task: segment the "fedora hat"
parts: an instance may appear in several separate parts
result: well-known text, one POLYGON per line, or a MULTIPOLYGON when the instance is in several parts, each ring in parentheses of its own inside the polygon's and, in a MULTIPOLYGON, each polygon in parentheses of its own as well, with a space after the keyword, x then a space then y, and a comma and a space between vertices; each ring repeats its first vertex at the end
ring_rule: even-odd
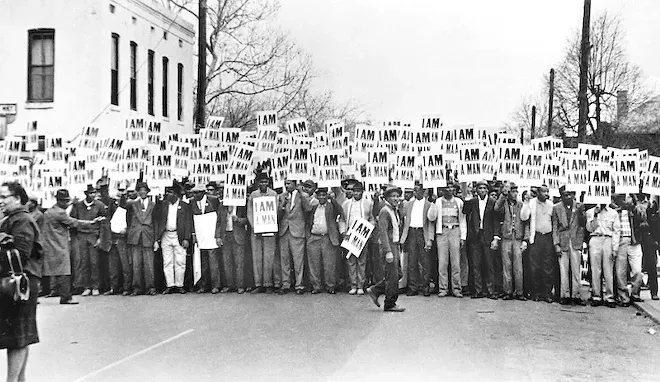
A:
POLYGON ((395 192, 399 194, 400 197, 402 195, 402 191, 401 188, 390 184, 391 185, 386 185, 383 192, 383 196, 386 197, 395 192))
POLYGON ((147 192, 150 192, 151 190, 147 184, 146 182, 140 182, 136 184, 135 191, 139 191, 142 188, 146 189, 147 192))
POLYGON ((67 189, 58 189, 56 193, 56 199, 59 200, 70 200, 70 195, 67 189))
POLYGON ((95 187, 93 185, 89 184, 88 183, 86 190, 83 192, 86 194, 96 193, 97 191, 95 187))

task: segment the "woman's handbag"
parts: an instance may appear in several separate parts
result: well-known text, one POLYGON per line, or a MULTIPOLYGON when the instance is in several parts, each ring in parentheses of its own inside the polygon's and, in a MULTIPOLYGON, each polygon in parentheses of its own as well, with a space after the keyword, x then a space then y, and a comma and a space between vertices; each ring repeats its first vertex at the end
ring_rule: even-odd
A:
POLYGON ((15 303, 20 302, 27 301, 30 296, 29 280, 27 274, 24 272, 20 254, 16 249, 8 249, 2 251, 4 256, 6 256, 8 264, 8 272, 3 275, 0 279, 0 301, 7 302, 11 301, 15 303))

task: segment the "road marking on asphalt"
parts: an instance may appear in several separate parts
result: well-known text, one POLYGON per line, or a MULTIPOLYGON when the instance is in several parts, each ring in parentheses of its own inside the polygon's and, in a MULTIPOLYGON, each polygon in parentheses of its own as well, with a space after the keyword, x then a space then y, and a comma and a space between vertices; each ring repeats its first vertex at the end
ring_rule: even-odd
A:
POLYGON ((75 380, 75 382, 78 382, 86 380, 112 368, 123 363, 139 356, 157 348, 165 344, 173 341, 194 331, 194 329, 190 329, 167 339, 151 346, 138 352, 121 359, 113 363, 102 368, 92 372, 82 377, 75 380))

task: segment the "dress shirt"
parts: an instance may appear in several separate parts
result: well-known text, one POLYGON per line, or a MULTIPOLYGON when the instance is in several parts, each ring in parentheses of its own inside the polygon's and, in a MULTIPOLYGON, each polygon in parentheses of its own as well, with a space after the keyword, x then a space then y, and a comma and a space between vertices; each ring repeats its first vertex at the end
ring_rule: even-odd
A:
POLYGON ((294 203, 296 195, 298 191, 296 190, 294 190, 294 191, 290 193, 290 201, 289 210, 292 210, 294 207, 294 203))
POLYGON ((176 231, 177 214, 179 205, 179 201, 176 201, 178 202, 168 204, 168 212, 166 226, 166 230, 172 232, 172 231, 176 231))
POLYGON ((145 198, 141 200, 142 208, 143 206, 143 211, 146 211, 148 207, 148 198, 145 198))
POLYGON ((198 206, 201 212, 201 214, 203 214, 205 213, 206 195, 204 195, 201 200, 198 201, 198 206))
POLYGON ((410 227, 413 228, 422 228, 424 221, 424 213, 423 215, 425 200, 423 199, 419 200, 415 199, 412 202, 413 204, 411 212, 410 227))
POLYGON ((535 231, 541 234, 546 234, 552 232, 552 212, 553 204, 548 199, 544 202, 537 201, 539 202, 536 205, 536 220, 535 231))
POLYGON ((233 218, 235 215, 235 208, 234 206, 230 206, 228 207, 227 216, 227 220, 226 231, 228 232, 232 232, 233 230, 233 218))
POLYGON ((591 232, 591 236, 608 236, 613 238, 613 248, 618 248, 618 246, 621 230, 619 214, 608 206, 601 210, 597 217, 594 216, 594 209, 587 210, 587 229, 591 232), (598 227, 591 231, 594 219, 597 219, 598 223, 598 227))
POLYGON ((360 217, 364 218, 363 203, 362 199, 358 201, 351 199, 348 214, 348 228, 352 227, 354 222, 360 217))
POLYGON ((324 235, 328 232, 327 228, 326 215, 326 207, 327 203, 322 205, 321 204, 316 208, 313 219, 313 223, 311 231, 312 234, 320 235, 324 235))
POLYGON ((486 196, 482 199, 478 197, 477 196, 479 206, 480 222, 480 229, 483 229, 483 226, 485 211, 487 204, 488 200, 488 196, 486 196))

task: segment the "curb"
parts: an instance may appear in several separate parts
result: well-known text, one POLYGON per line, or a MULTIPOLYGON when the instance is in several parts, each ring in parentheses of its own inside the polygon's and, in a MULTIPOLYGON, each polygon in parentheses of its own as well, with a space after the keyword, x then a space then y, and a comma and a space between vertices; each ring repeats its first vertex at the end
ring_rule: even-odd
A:
POLYGON ((651 319, 655 324, 660 325, 660 311, 650 306, 648 303, 646 305, 643 301, 642 303, 632 302, 632 304, 631 305, 641 312, 647 317, 651 319))

